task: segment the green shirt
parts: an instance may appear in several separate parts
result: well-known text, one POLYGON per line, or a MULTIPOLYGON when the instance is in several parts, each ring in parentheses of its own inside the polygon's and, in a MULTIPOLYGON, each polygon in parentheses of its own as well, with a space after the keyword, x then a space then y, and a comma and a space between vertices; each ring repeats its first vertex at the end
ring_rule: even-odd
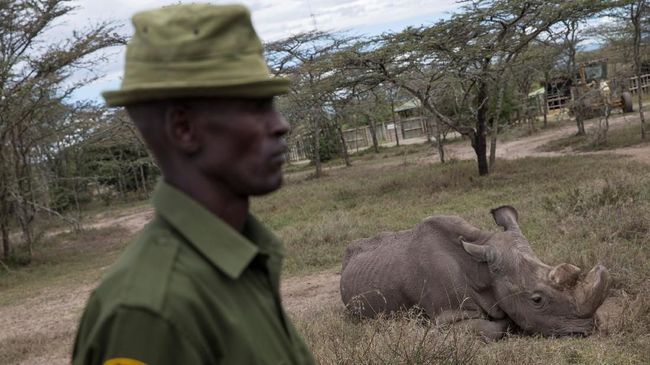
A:
POLYGON ((250 215, 241 234, 236 231, 186 195, 162 182, 154 193, 153 201, 156 217, 126 250, 91 296, 80 323, 73 351, 73 364, 103 364, 112 359, 109 364, 283 364, 314 364, 312 356, 282 309, 279 293, 282 248, 277 238, 250 215))

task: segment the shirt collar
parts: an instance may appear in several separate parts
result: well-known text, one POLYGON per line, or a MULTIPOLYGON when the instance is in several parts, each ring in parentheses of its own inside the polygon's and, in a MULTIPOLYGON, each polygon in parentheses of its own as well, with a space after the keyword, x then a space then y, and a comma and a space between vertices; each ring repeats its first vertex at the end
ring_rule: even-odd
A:
POLYGON ((238 278, 259 252, 269 255, 282 255, 282 251, 278 241, 273 234, 264 228, 252 215, 248 216, 242 233, 238 232, 209 211, 186 194, 166 183, 161 181, 156 188, 153 194, 152 202, 156 212, 177 230, 199 251, 214 265, 230 277, 234 279, 238 278))

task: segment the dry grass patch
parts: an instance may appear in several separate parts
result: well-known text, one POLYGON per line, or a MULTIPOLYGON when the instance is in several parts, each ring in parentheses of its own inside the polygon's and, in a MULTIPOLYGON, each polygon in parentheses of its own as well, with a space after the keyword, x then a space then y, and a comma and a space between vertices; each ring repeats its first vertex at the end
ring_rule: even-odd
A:
POLYGON ((87 297, 106 267, 112 263, 130 238, 130 232, 120 228, 106 228, 72 233, 66 233, 43 239, 35 248, 34 259, 29 266, 14 269, 11 273, 0 274, 0 350, 0 364, 64 364, 69 362, 71 348, 79 316, 87 297))
POLYGON ((604 142, 597 141, 596 136, 591 134, 579 136, 573 135, 557 139, 547 143, 539 148, 540 151, 545 152, 560 151, 569 149, 571 150, 583 152, 609 150, 627 147, 647 145, 650 141, 641 139, 639 122, 631 118, 626 125, 619 128, 610 129, 607 134, 607 140, 604 142))
POLYGON ((329 308, 308 317, 295 319, 307 342, 311 344, 311 348, 318 363, 323 364, 468 364, 475 363, 482 343, 478 338, 462 330, 456 328, 440 330, 425 319, 414 313, 408 313, 390 318, 357 321, 347 316, 342 309, 329 308))

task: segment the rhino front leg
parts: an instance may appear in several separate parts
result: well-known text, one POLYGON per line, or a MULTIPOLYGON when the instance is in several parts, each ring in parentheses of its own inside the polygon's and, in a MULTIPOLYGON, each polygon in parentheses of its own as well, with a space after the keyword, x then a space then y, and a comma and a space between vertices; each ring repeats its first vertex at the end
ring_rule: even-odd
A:
POLYGON ((458 309, 456 310, 445 310, 439 313, 435 318, 435 322, 437 326, 441 326, 453 324, 464 320, 471 319, 478 319, 483 318, 483 314, 477 310, 462 310, 458 309))
POLYGON ((483 319, 469 319, 458 322, 453 326, 461 328, 479 335, 487 342, 498 340, 506 334, 510 325, 510 321, 506 319, 494 320, 494 321, 483 319))
POLYGON ((489 320, 484 319, 484 315, 481 311, 461 310, 445 310, 435 317, 435 322, 437 326, 442 326, 451 325, 456 328, 471 332, 480 335, 486 341, 492 341, 500 339, 508 330, 510 323, 508 319, 489 320))

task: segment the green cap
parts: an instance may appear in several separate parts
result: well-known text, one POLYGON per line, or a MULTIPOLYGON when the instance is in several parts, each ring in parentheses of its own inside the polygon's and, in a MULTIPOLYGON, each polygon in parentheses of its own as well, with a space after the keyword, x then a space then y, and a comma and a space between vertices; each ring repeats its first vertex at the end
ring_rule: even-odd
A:
POLYGON ((246 7, 239 5, 226 5, 193 4, 169 6, 136 14, 133 18, 135 33, 127 45, 125 69, 121 89, 113 91, 107 91, 102 94, 109 106, 121 106, 148 101, 173 98, 204 97, 237 97, 258 98, 284 94, 289 91, 289 80, 271 76, 263 55, 263 47, 252 25, 250 13, 246 7))

